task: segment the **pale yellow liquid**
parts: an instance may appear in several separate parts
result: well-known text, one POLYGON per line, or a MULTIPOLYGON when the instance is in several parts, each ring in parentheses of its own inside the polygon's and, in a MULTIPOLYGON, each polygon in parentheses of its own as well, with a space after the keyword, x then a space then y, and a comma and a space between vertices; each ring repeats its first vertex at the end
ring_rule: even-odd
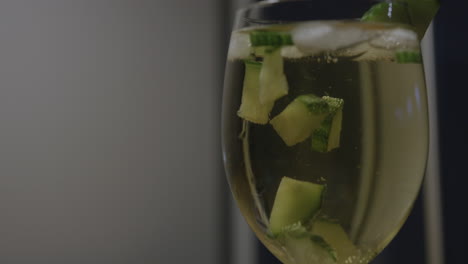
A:
POLYGON ((356 251, 345 259, 338 256, 337 263, 367 263, 387 245, 396 234, 406 219, 420 188, 424 172, 428 145, 427 103, 422 65, 413 63, 401 64, 387 60, 359 61, 343 58, 328 61, 323 55, 296 59, 285 59, 284 69, 289 85, 289 94, 277 101, 270 117, 278 115, 297 95, 313 93, 319 96, 327 95, 344 99, 343 118, 340 148, 328 153, 311 152, 309 139, 292 147, 286 146, 271 125, 258 125, 240 119, 236 114, 240 104, 244 67, 240 60, 228 63, 223 114, 223 130, 224 158, 229 181, 235 198, 244 216, 261 241, 284 263, 295 263, 294 257, 276 240, 268 236, 268 221, 280 180, 285 176, 301 180, 327 185, 327 189, 319 216, 331 219, 340 225, 356 251))

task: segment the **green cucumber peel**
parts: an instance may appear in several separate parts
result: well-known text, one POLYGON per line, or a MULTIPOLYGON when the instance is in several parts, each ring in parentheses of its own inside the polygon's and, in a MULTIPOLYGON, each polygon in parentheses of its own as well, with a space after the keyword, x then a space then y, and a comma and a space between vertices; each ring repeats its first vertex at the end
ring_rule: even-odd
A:
POLYGON ((247 60, 243 60, 243 61, 246 65, 255 66, 261 67, 262 63, 263 62, 252 60, 248 59, 250 60, 245 59, 247 60))
POLYGON ((395 59, 397 63, 405 64, 406 63, 415 63, 419 64, 422 63, 422 56, 420 52, 418 51, 397 51, 395 55, 395 59))
POLYGON ((331 126, 333 119, 333 115, 329 115, 322 123, 320 128, 316 129, 313 133, 311 143, 312 149, 316 151, 324 153, 325 152, 327 152, 328 148, 328 143, 331 126))
POLYGON ((337 261, 337 254, 335 250, 320 236, 316 235, 311 235, 310 238, 310 240, 318 245, 327 251, 332 259, 335 261, 337 261))
POLYGON ((320 114, 327 113, 330 111, 330 107, 328 103, 321 98, 313 94, 305 94, 307 95, 302 95, 297 97, 295 100, 297 100, 305 104, 310 112, 314 114, 320 114))
POLYGON ((312 134, 311 145, 312 150, 324 153, 336 148, 339 147, 342 117, 342 109, 344 104, 344 100, 342 99, 325 96, 321 99, 326 102, 329 108, 329 113, 325 119, 322 122, 319 128, 315 129, 312 134))
POLYGON ((269 31, 258 30, 250 32, 250 38, 251 44, 253 47, 264 46, 269 46, 278 47, 290 45, 293 45, 293 41, 291 36, 289 33, 283 32, 277 32, 269 31))

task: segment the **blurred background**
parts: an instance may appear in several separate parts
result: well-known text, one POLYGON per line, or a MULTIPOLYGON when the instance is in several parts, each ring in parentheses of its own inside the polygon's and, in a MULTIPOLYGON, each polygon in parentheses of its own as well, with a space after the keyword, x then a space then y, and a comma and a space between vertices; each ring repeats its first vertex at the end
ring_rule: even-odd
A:
MULTIPOLYGON (((0 264, 41 263, 56 264, 61 263, 138 263, 269 264, 278 263, 253 237, 230 199, 221 161, 220 132, 220 109, 225 58, 234 10, 250 2, 246 0, 177 0, 165 1, 143 0, 1 0, 0 8, 0 264)), ((466 72, 468 68, 467 1, 444 0, 439 13, 424 42, 424 53, 430 93, 432 146, 425 185, 409 219, 390 246, 376 259, 375 263, 410 263, 449 264, 466 263, 464 252, 468 235, 465 191, 468 183, 465 167, 468 146, 467 91, 466 72)))

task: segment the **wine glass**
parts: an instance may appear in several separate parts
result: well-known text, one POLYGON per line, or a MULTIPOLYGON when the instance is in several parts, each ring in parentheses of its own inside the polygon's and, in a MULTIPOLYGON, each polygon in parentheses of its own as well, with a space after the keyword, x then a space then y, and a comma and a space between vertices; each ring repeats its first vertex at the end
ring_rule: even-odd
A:
POLYGON ((278 1, 260 2, 238 12, 230 43, 223 96, 222 135, 223 154, 227 178, 238 206, 249 225, 259 239, 278 259, 287 264, 340 263, 368 263, 392 240, 408 216, 422 183, 428 149, 428 120, 426 94, 419 42, 422 32, 407 3, 396 1, 375 2, 360 0, 318 0, 314 1, 278 1))

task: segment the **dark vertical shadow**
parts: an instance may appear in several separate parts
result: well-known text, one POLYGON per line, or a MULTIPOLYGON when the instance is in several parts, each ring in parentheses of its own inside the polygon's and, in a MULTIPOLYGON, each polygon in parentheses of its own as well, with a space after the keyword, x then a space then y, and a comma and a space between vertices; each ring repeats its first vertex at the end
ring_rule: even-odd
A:
POLYGON ((258 258, 258 264, 283 264, 266 249, 264 245, 257 240, 258 242, 258 251, 259 249, 258 258))
POLYGON ((424 218, 422 192, 420 193, 412 211, 402 228, 391 243, 376 258, 372 263, 375 264, 384 264, 399 263, 401 264, 426 263, 425 259, 424 226, 424 218))
MULTIPOLYGON (((230 211, 231 206, 230 193, 228 183, 225 177, 225 173, 222 158, 222 154, 221 145, 218 146, 220 167, 219 174, 219 202, 218 206, 219 210, 219 217, 220 223, 218 232, 219 240, 222 243, 219 248, 220 252, 219 257, 220 255, 219 263, 231 264, 232 256, 231 248, 232 248, 231 226, 232 217, 230 211)), ((235 0, 225 0, 223 1, 213 1, 216 3, 218 11, 218 19, 219 23, 217 35, 221 36, 218 50, 220 61, 217 63, 221 66, 216 74, 220 89, 217 90, 216 98, 218 98, 217 106, 218 112, 218 119, 217 127, 219 127, 217 140, 221 143, 221 117, 223 84, 224 78, 224 66, 226 63, 226 56, 228 47, 232 21, 229 21, 231 16, 230 12, 230 2, 235 0)))
POLYGON ((468 22, 467 18, 468 2, 456 0, 443 0, 435 25, 436 47, 436 62, 439 108, 441 173, 442 193, 443 201, 442 205, 443 213, 446 262, 451 264, 466 263, 466 238, 468 234, 467 224, 468 220, 466 190, 468 183, 466 168, 468 143, 468 122, 467 113, 468 89, 467 80, 468 58, 468 22))

